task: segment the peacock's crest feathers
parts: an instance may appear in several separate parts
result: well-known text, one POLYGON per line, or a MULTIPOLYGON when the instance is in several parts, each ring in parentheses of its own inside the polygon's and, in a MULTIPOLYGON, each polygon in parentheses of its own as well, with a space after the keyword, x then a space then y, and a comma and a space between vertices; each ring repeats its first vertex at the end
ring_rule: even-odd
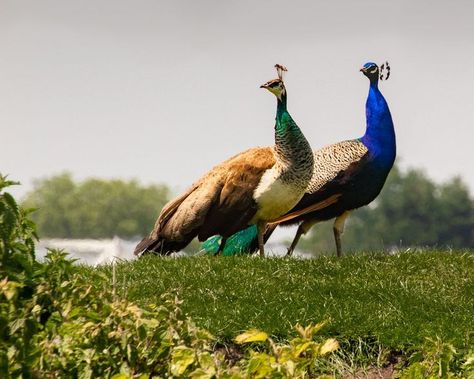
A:
POLYGON ((380 80, 388 80, 388 79, 390 76, 390 71, 391 69, 389 64, 387 60, 386 62, 381 65, 380 68, 380 80))

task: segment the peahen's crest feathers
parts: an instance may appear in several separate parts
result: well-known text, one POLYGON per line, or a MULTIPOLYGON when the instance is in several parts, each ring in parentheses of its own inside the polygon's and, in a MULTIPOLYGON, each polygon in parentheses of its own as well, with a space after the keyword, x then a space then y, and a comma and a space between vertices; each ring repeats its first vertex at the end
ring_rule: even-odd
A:
POLYGON ((288 71, 286 67, 282 65, 278 64, 275 64, 275 67, 277 71, 278 76, 281 81, 283 81, 283 73, 288 71))

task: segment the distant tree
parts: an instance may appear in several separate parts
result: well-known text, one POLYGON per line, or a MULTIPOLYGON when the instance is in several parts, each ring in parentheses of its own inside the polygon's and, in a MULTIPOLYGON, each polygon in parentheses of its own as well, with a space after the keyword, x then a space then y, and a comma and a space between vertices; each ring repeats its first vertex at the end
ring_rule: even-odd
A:
POLYGON ((169 197, 169 191, 167 187, 162 185, 141 186, 137 181, 90 179, 78 183, 73 180, 70 174, 66 173, 45 179, 37 180, 32 191, 28 193, 23 203, 27 207, 39 208, 31 217, 37 224, 39 234, 43 237, 70 238, 108 238, 116 235, 125 238, 139 237, 149 233, 159 212, 169 197))
POLYGON ((377 201, 373 210, 375 214, 375 230, 380 236, 386 246, 400 245, 404 246, 423 245, 433 245, 437 243, 437 210, 438 202, 436 196, 436 185, 420 170, 411 169, 403 174, 396 167, 391 174, 382 194, 377 201))
POLYGON ((462 181, 460 177, 455 177, 450 181, 440 186, 438 206, 436 210, 437 218, 438 240, 438 245, 448 245, 455 248, 466 247, 474 247, 474 201, 470 198, 468 188, 462 181))
MULTIPOLYGON (((379 197, 370 205, 354 211, 348 220, 343 238, 343 246, 346 251, 391 249, 396 246, 400 247, 419 246, 450 246, 456 248, 474 248, 474 201, 470 197, 467 187, 460 178, 455 178, 444 184, 438 185, 431 181, 421 170, 411 169, 402 173, 398 167, 394 166, 379 197)), ((308 237, 304 239, 299 247, 306 251, 319 252, 334 252, 334 245, 331 221, 315 226, 308 237)))

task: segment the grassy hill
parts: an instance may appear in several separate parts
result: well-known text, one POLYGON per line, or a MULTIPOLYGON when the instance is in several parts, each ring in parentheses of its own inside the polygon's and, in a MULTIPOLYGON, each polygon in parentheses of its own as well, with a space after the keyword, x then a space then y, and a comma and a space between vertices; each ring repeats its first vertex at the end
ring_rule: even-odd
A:
MULTIPOLYGON (((310 260, 246 257, 214 258, 210 257, 178 258, 148 257, 134 262, 121 264, 116 267, 116 294, 142 304, 157 302, 162 294, 171 290, 183 301, 182 308, 198 325, 207 329, 224 341, 249 328, 259 328, 279 339, 290 339, 295 324, 307 325, 311 322, 330 321, 323 334, 336 337, 342 341, 374 341, 389 349, 402 350, 408 347, 422 345, 426 339, 438 337, 462 350, 474 346, 474 253, 468 252, 433 251, 402 253, 394 255, 366 254, 345 257, 341 259, 326 257, 310 260)), ((112 281, 112 266, 100 268, 112 281)), ((84 272, 94 269, 83 267, 84 272)))

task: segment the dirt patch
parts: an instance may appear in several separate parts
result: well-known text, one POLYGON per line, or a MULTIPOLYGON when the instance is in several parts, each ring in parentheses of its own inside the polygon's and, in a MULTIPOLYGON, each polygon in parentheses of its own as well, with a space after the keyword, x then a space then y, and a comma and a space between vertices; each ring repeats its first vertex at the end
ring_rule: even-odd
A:
POLYGON ((348 374, 343 376, 344 378, 359 379, 385 379, 394 378, 400 368, 404 361, 403 357, 400 353, 392 352, 389 356, 387 360, 387 365, 383 367, 370 367, 366 369, 362 369, 354 373, 348 374))
POLYGON ((366 370, 357 372, 353 374, 345 375, 344 374, 344 378, 359 379, 387 379, 392 378, 396 375, 395 365, 391 364, 386 367, 380 368, 370 368, 366 370))
POLYGON ((243 358, 244 354, 243 350, 238 346, 234 344, 221 344, 219 343, 215 345, 213 350, 216 352, 219 352, 225 355, 225 359, 229 364, 233 365, 235 364, 243 358))

